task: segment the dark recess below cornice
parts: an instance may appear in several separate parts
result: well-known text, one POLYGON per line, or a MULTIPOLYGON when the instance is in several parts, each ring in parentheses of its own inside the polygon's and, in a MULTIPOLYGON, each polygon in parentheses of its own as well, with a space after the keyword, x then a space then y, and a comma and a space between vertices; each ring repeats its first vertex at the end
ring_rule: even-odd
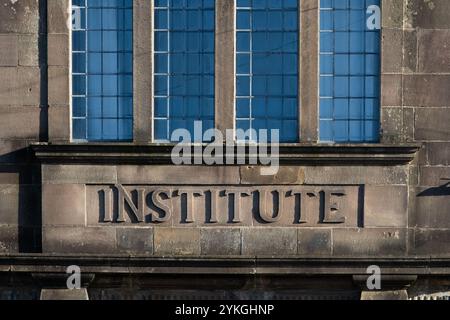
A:
MULTIPOLYGON (((338 145, 304 144, 281 144, 279 148, 279 160, 281 165, 402 165, 410 163, 420 149, 420 144, 387 145, 375 144, 338 145)), ((168 165, 172 164, 171 154, 174 144, 152 144, 146 145, 124 144, 57 144, 38 143, 30 145, 37 160, 43 163, 103 164, 139 164, 168 165)), ((258 154, 253 152, 246 146, 246 164, 251 164, 249 159, 257 159, 258 154)), ((196 153, 195 146, 190 144, 192 155, 196 153)), ((237 147, 234 147, 234 154, 236 154, 237 147)), ((202 151, 207 145, 202 145, 202 151)))

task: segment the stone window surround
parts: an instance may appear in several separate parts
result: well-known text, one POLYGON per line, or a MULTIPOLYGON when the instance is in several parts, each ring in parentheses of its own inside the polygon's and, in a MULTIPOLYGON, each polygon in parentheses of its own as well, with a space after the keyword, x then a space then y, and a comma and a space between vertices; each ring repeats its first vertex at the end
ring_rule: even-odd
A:
MULTIPOLYGON (((64 57, 53 60, 49 57, 48 65, 49 77, 49 90, 48 94, 49 108, 49 143, 71 143, 71 52, 71 32, 69 24, 71 13, 71 0, 49 0, 48 5, 48 50, 60 49, 64 57)), ((133 105, 134 117, 133 142, 128 144, 141 145, 153 144, 153 13, 154 0, 135 0, 133 13, 134 37, 133 84, 133 105)), ((319 92, 319 54, 319 0, 299 0, 300 29, 299 58, 300 79, 299 84, 299 130, 300 144, 317 144, 319 139, 318 124, 319 92)), ((216 11, 215 104, 215 127, 223 132, 227 129, 234 129, 235 121, 235 1, 225 0, 216 0, 216 11)), ((390 16, 393 12, 385 12, 393 9, 390 5, 384 7, 383 16, 390 16)), ((382 41, 381 53, 382 65, 387 50, 383 50, 386 43, 382 41)), ((383 119, 381 119, 381 143, 386 142, 383 136, 383 119)), ((384 94, 385 81, 382 73, 382 97, 384 94)), ((382 37, 384 32, 385 19, 383 19, 382 37)))

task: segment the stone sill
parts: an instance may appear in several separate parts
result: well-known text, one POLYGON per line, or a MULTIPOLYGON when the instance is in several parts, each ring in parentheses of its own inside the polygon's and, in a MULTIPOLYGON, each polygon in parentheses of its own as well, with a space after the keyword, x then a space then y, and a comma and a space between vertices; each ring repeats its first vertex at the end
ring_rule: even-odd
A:
POLYGON ((367 266, 376 265, 380 267, 385 275, 450 275, 450 257, 418 257, 354 258, 320 258, 306 257, 302 258, 278 257, 257 258, 253 257, 164 257, 128 256, 94 255, 39 255, 23 254, 21 255, 0 255, 0 273, 5 272, 23 273, 24 272, 65 273, 67 266, 74 265, 80 266, 84 272, 90 273, 153 274, 216 274, 252 275, 256 274, 271 275, 366 275, 367 266))
MULTIPOLYGON (((291 165, 403 165, 412 162, 421 146, 420 144, 387 145, 383 144, 348 144, 344 145, 332 144, 279 144, 280 164, 291 165)), ((30 145, 36 158, 43 163, 112 164, 139 164, 172 165, 171 151, 175 144, 158 144, 140 145, 119 143, 59 144, 37 143, 30 145)), ((246 150, 246 163, 249 163, 249 159, 257 159, 257 155, 246 150)), ((193 155, 195 145, 191 145, 193 155)))

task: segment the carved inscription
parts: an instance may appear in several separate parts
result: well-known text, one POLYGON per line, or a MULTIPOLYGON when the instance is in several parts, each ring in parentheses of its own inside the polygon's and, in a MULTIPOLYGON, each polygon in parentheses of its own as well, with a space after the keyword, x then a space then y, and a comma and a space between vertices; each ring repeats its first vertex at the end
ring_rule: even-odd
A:
POLYGON ((130 186, 117 185, 113 186, 88 186, 88 221, 92 224, 118 224, 122 223, 137 224, 172 225, 288 225, 309 226, 326 226, 333 225, 358 226, 358 218, 360 211, 360 188, 353 186, 340 187, 308 186, 289 187, 283 186, 243 188, 237 187, 216 187, 130 186))

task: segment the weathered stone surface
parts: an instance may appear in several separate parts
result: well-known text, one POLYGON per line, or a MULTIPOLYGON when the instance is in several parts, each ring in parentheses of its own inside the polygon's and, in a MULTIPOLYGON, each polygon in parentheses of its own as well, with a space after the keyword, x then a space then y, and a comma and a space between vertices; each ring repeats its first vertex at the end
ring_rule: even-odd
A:
MULTIPOLYGON (((39 0, 22 0, 18 1, 4 0, 0 0, 0 8, 3 8, 0 12, 0 33, 37 33, 39 29, 39 0)), ((59 1, 50 0, 50 3, 59 1)))
POLYGON ((430 73, 441 73, 450 72, 450 30, 421 30, 418 35, 418 55, 419 59, 418 62, 419 72, 430 73))
POLYGON ((40 70, 36 67, 19 67, 15 68, 11 67, 2 67, 0 74, 0 83, 2 83, 2 90, 0 90, 0 106, 14 106, 18 105, 23 106, 39 106, 40 100, 40 70))
POLYGON ((416 205, 415 210, 415 226, 423 228, 425 227, 436 228, 450 228, 450 187, 448 184, 450 181, 442 181, 440 184, 429 188, 422 187, 415 190, 415 201, 416 205))
POLYGON ((426 148, 427 164, 432 165, 437 165, 450 166, 450 142, 436 142, 434 143, 427 143, 425 144, 426 148))
POLYGON ((416 229, 414 233, 414 241, 415 245, 414 249, 414 253, 418 255, 449 256, 450 256, 450 229, 416 229))
POLYGON ((48 102, 50 106, 56 105, 63 106, 68 106, 69 104, 70 93, 69 86, 70 75, 69 74, 69 68, 66 66, 48 66, 48 102))
POLYGON ((19 249, 19 234, 18 232, 19 230, 17 226, 10 226, 0 225, 0 254, 17 253, 18 253, 19 249))
POLYGON ((48 25, 48 33, 52 33, 67 34, 69 33, 70 21, 69 16, 71 12, 70 7, 70 0, 59 0, 57 1, 53 0, 49 0, 47 5, 48 25))
POLYGON ((117 228, 116 232, 117 240, 117 246, 119 251, 128 253, 133 254, 153 254, 153 228, 117 228))
POLYGON ((240 166, 241 183, 245 184, 303 184, 305 179, 304 167, 287 166, 283 166, 279 168, 277 174, 273 175, 261 175, 261 167, 245 166, 240 166))
POLYGON ((70 43, 68 34, 48 34, 48 65, 51 66, 65 66, 65 67, 69 66, 69 55, 70 43))
POLYGON ((409 0, 405 9, 405 26, 409 28, 413 28, 438 29, 446 29, 450 28, 450 21, 448 18, 448 13, 450 10, 450 3, 446 0, 435 0, 431 1, 415 0, 409 0))
POLYGON ((16 35, 0 34, 0 66, 18 66, 18 40, 16 35))
POLYGON ((446 90, 450 85, 450 75, 404 75, 403 89, 404 105, 409 106, 439 107, 449 105, 448 101, 450 101, 450 90, 446 90))
POLYGON ((86 223, 86 196, 85 185, 77 184, 43 184, 42 189, 42 206, 43 224, 46 226, 72 225, 77 226, 84 226, 86 223))
POLYGON ((43 226, 43 242, 42 244, 44 253, 77 254, 112 254, 117 253, 116 238, 116 230, 112 228, 84 227, 77 227, 73 226, 67 227, 47 227, 43 226))
POLYGON ((400 29, 394 29, 384 28, 382 31, 382 72, 402 72, 402 64, 403 42, 403 31, 400 29))
POLYGON ((445 140, 450 141, 450 108, 417 108, 416 112, 415 121, 416 125, 415 132, 415 136, 416 140, 425 140, 429 141, 436 140, 445 140))
POLYGON ((363 229, 337 229, 333 230, 332 238, 333 244, 333 256, 357 256, 361 257, 368 256, 375 256, 379 257, 386 256, 402 256, 406 255, 406 229, 388 228, 367 228, 363 229))
POLYGON ((404 30, 403 43, 404 43, 403 52, 403 72, 406 73, 417 72, 417 58, 418 60, 417 53, 417 30, 404 30))
POLYGON ((42 168, 42 179, 43 183, 66 184, 117 184, 117 171, 115 166, 85 165, 44 165, 42 168))
POLYGON ((382 110, 382 122, 383 134, 382 138, 384 143, 399 143, 404 140, 403 133, 403 108, 388 108, 384 107, 382 110))
POLYGON ((425 166, 421 166, 420 169, 420 186, 431 186, 435 187, 443 185, 448 181, 443 179, 450 179, 450 167, 425 166))
POLYGON ((214 228, 210 229, 202 228, 201 231, 201 255, 218 256, 237 256, 241 254, 241 232, 239 228, 214 228))
POLYGON ((70 109, 68 105, 66 106, 53 106, 48 109, 48 131, 49 139, 54 142, 59 141, 67 142, 70 141, 70 118, 71 120, 70 109))
POLYGON ((39 137, 40 127, 40 109, 33 107, 0 107, 0 136, 4 139, 12 138, 19 139, 36 139, 39 137))
POLYGON ((265 229, 257 228, 242 228, 242 254, 246 256, 281 256, 296 255, 298 246, 297 241, 297 229, 293 228, 269 228, 265 229))
POLYGON ((239 167, 218 167, 204 166, 200 167, 188 166, 117 166, 118 178, 118 182, 124 184, 173 184, 190 185, 188 184, 203 185, 238 184, 240 180, 239 177, 239 167))
POLYGON ((200 229, 196 228, 158 228, 154 230, 154 253, 158 256, 175 256, 192 255, 199 256, 201 251, 200 244, 200 229))
POLYGON ((22 34, 18 36, 18 57, 20 66, 39 66, 39 38, 38 34, 22 34))
POLYGON ((332 244, 331 229, 298 229, 298 254, 308 256, 330 256, 332 252, 332 244))
POLYGON ((382 24, 383 28, 403 28, 403 1, 401 0, 400 1, 396 0, 395 1, 389 0, 382 0, 382 7, 383 11, 382 20, 382 24))
POLYGON ((336 166, 334 167, 324 166, 318 167, 308 167, 308 170, 305 170, 305 184, 344 184, 365 184, 378 185, 401 184, 407 184, 407 171, 406 167, 402 167, 362 166, 336 166))
POLYGON ((401 106, 402 102, 402 76, 398 74, 383 74, 381 80, 382 91, 383 93, 381 97, 381 106, 401 106))
POLYGON ((365 193, 364 218, 364 227, 406 227, 407 221, 408 190, 406 186, 365 186, 365 193))
POLYGON ((28 226, 37 225, 39 221, 37 213, 39 206, 39 194, 40 190, 37 186, 23 185, 4 185, 0 185, 0 224, 28 226))

